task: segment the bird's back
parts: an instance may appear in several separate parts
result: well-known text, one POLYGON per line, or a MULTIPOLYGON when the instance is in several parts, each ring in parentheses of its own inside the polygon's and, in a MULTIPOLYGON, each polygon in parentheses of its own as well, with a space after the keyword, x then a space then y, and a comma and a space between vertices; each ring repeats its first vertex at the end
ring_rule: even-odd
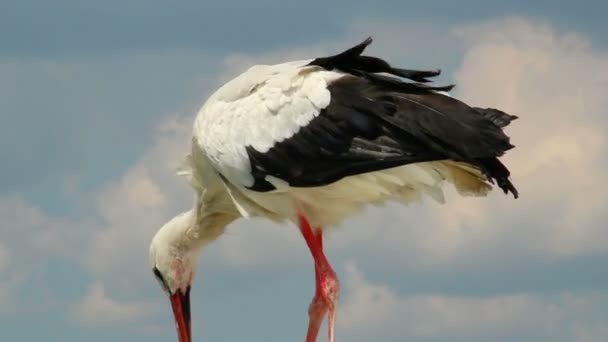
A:
POLYGON ((443 195, 439 186, 442 181, 452 182, 462 194, 486 195, 493 180, 506 192, 518 193, 509 179, 509 171, 497 158, 513 147, 502 130, 515 117, 494 109, 472 107, 439 92, 452 88, 426 85, 429 77, 438 75, 438 71, 419 71, 394 68, 381 59, 360 54, 371 41, 367 41, 338 55, 269 66, 255 66, 224 85, 210 97, 197 116, 194 131, 194 141, 200 152, 225 183, 230 185, 244 211, 272 212, 277 217, 293 217, 296 210, 307 210, 310 217, 317 217, 317 224, 331 224, 339 221, 367 203, 394 199, 408 201, 427 194, 441 202, 443 195), (333 211, 332 215, 319 213, 333 211), (405 82, 404 77, 415 82, 405 82))

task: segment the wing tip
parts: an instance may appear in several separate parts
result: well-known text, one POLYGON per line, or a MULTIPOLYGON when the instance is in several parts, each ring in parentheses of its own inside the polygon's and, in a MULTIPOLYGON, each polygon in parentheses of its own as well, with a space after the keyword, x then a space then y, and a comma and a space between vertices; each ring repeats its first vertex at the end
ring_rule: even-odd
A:
POLYGON ((374 39, 370 36, 369 36, 359 45, 362 45, 366 47, 372 44, 373 40, 374 39))
POLYGON ((519 197, 519 192, 513 184, 508 178, 500 178, 502 179, 498 179, 498 185, 503 191, 508 196, 509 192, 513 195, 514 199, 518 199, 519 197))
POLYGON ((518 116, 509 114, 501 110, 494 108, 487 108, 473 107, 478 112, 484 117, 492 122, 492 123, 501 128, 507 127, 511 122, 519 118, 518 116))
POLYGON ((373 40, 371 36, 368 36, 364 41, 336 55, 327 58, 330 59, 344 59, 355 58, 361 55, 368 46, 372 44, 373 40))
POLYGON ((498 158, 494 157, 495 158, 483 158, 477 159, 478 164, 490 183, 494 184, 494 179, 498 187, 502 189, 507 196, 509 192, 513 195, 514 199, 519 199, 519 192, 509 178, 510 176, 510 172, 508 169, 498 158))

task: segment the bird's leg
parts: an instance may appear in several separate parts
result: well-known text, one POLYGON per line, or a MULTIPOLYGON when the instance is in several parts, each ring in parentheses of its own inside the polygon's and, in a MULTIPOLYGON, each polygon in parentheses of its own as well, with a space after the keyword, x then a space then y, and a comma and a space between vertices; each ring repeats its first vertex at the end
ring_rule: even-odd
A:
POLYGON ((329 263, 323 252, 323 237, 321 229, 313 230, 308 221, 303 215, 299 216, 300 229, 309 248, 314 259, 315 269, 316 288, 314 297, 309 308, 309 325, 306 340, 306 342, 315 342, 322 322, 326 313, 329 311, 328 332, 330 342, 334 341, 335 310, 339 294, 339 283, 335 272, 329 263))

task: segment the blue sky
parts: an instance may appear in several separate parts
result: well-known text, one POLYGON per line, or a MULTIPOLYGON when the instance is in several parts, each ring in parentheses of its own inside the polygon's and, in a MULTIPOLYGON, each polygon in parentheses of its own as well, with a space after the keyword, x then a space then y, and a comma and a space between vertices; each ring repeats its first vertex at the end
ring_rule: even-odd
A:
MULTIPOLYGON (((506 158, 522 196, 517 202, 497 192, 484 199, 460 198, 446 188, 448 203, 442 206, 429 202, 405 208, 394 204, 370 209, 328 234, 327 253, 342 279, 343 290, 337 329, 338 341, 605 341, 608 336, 608 231, 605 226, 608 191, 603 170, 608 166, 607 122, 608 62, 604 1, 437 1, 331 2, 225 1, 220 3, 143 1, 0 1, 0 181, 0 336, 9 340, 81 341, 86 340, 172 341, 176 339, 170 309, 147 265, 147 248, 152 235, 167 219, 191 206, 192 192, 174 172, 187 148, 194 113, 214 88, 254 63, 270 63, 334 53, 371 35, 376 40, 369 51, 407 68, 443 68, 441 80, 458 83, 454 95, 476 105, 502 108, 521 117, 507 129, 517 147, 506 158)), ((193 328, 196 341, 303 341, 306 325, 306 309, 314 291, 312 261, 296 229, 260 220, 235 223, 221 240, 203 252, 193 293, 193 328)))

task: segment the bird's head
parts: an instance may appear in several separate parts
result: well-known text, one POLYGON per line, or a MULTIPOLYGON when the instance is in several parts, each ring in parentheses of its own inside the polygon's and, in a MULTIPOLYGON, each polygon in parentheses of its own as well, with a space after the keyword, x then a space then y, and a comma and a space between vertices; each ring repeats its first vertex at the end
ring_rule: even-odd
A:
POLYGON ((179 342, 191 342, 190 304, 190 289, 196 267, 197 249, 192 244, 192 240, 189 235, 194 223, 193 212, 190 211, 177 216, 163 226, 155 235, 150 246, 150 263, 155 277, 170 300, 175 320, 179 342))
MULTIPOLYGON (((198 256, 202 246, 218 238, 224 231, 226 225, 237 217, 236 214, 225 211, 217 212, 212 205, 218 205, 218 201, 214 202, 198 203, 197 208, 176 216, 164 225, 156 234, 152 240, 150 247, 150 265, 154 275, 169 298, 174 315, 179 342, 191 342, 190 305, 190 291, 192 282, 194 278, 198 256)), ((224 207, 226 201, 219 201, 220 208, 224 207)))

